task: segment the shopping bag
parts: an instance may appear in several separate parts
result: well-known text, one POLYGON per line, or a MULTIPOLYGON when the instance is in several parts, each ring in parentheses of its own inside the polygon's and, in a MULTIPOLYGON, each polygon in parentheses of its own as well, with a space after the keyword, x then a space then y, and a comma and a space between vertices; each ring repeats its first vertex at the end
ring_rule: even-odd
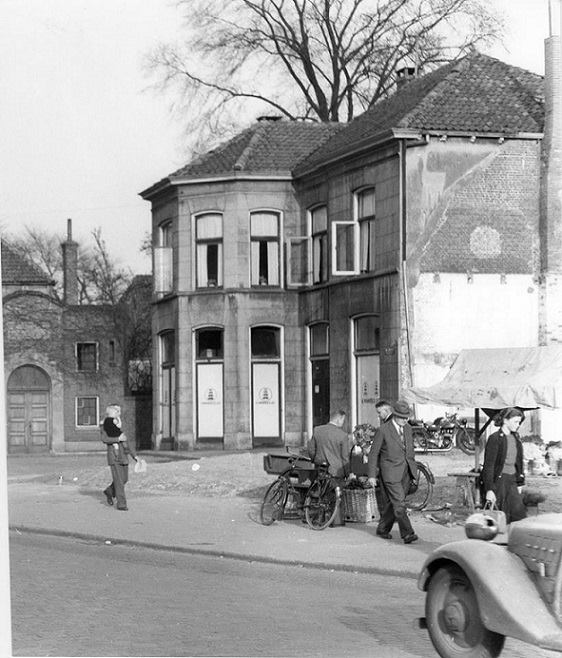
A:
POLYGON ((134 472, 137 473, 146 473, 147 471, 147 464, 145 460, 143 459, 137 459, 134 466, 134 472))
POLYGON ((504 512, 499 510, 495 504, 490 501, 486 501, 483 512, 487 516, 493 518, 496 523, 498 527, 498 533, 503 533, 504 535, 507 531, 507 527, 506 516, 504 512))

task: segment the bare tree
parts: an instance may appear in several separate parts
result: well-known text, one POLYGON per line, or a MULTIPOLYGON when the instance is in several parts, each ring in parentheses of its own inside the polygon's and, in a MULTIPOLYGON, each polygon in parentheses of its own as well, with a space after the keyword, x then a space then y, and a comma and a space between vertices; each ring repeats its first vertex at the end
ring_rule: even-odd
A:
POLYGON ((189 22, 185 44, 162 45, 148 57, 148 65, 164 87, 178 85, 182 93, 180 103, 189 123, 188 130, 196 129, 203 143, 212 136, 219 139, 241 125, 240 118, 266 111, 292 119, 307 118, 322 121, 349 121, 392 90, 396 82, 395 73, 399 65, 404 63, 426 70, 463 55, 473 48, 498 40, 504 27, 487 0, 178 0, 189 22))
MULTIPOLYGON (((133 279, 130 271, 119 266, 110 256, 100 228, 92 230, 93 245, 79 247, 78 254, 79 304, 115 304, 133 279)), ((55 282, 54 295, 59 302, 63 300, 63 270, 61 245, 65 239, 63 235, 27 225, 22 235, 13 236, 8 239, 11 247, 27 260, 36 264, 55 282)))

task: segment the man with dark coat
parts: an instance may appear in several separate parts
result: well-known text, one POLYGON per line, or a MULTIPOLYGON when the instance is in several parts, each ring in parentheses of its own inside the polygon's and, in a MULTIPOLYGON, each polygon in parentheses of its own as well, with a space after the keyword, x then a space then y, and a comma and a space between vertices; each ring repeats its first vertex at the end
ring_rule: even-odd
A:
POLYGON ((406 509, 405 498, 412 482, 417 476, 412 431, 407 422, 411 412, 408 403, 399 400, 393 406, 393 413, 376 431, 369 457, 369 481, 374 487, 378 479, 380 487, 379 497, 380 519, 376 531, 378 536, 385 539, 392 539, 390 531, 395 521, 398 524, 401 537, 406 545, 419 539, 413 529, 406 509))
MULTIPOLYGON (((328 471, 338 482, 342 487, 350 468, 350 441, 346 432, 342 429, 346 418, 346 412, 341 409, 331 413, 329 423, 314 427, 312 438, 307 442, 307 453, 315 464, 328 463, 328 471)), ((340 505, 339 511, 332 525, 345 525, 342 505, 340 505)))

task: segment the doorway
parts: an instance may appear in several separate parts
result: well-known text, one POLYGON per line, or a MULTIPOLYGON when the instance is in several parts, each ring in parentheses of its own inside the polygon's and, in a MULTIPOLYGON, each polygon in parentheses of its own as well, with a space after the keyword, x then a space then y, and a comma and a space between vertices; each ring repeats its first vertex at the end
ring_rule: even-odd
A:
POLYGON ((51 413, 50 379, 44 371, 35 366, 28 365, 17 368, 9 377, 7 388, 7 416, 8 454, 44 453, 49 451, 51 443, 50 421, 51 413))

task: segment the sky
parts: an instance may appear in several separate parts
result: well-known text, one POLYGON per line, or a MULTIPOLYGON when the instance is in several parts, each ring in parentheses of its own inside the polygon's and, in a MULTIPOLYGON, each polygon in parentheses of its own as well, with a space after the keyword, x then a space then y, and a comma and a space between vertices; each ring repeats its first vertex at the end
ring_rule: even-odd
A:
MULTIPOLYGON (((0 0, 0 19, 4 33, 0 42, 0 87, 3 91, 0 106, 0 231, 7 235, 21 233, 25 225, 66 233, 67 218, 72 218, 73 236, 79 243, 90 243, 91 231, 100 226, 110 254, 118 264, 137 273, 149 273, 150 259, 138 251, 144 235, 150 231, 150 205, 137 194, 186 163, 190 156, 183 145, 181 121, 169 111, 171 99, 150 89, 152 80, 147 77, 142 64, 147 53, 160 42, 174 41, 181 33, 183 20, 173 0, 0 0)), ((544 72, 543 54, 544 39, 548 34, 548 0, 489 0, 506 16, 508 33, 503 47, 499 46, 487 51, 490 55, 540 74, 544 72)))

